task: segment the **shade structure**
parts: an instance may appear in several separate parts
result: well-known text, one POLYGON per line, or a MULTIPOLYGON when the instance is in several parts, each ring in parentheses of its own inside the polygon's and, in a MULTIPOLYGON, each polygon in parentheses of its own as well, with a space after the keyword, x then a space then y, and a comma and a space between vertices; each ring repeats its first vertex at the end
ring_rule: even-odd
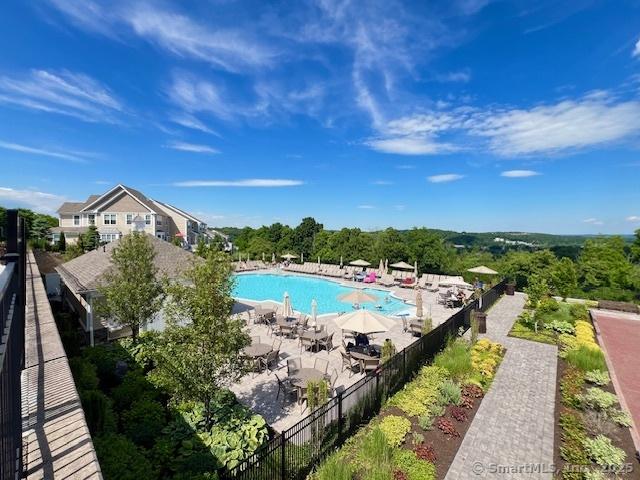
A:
POLYGON ((439 285, 448 286, 469 287, 471 287, 471 285, 463 280, 461 277, 452 277, 451 279, 445 280, 439 282, 439 285))
POLYGON ((483 265, 480 266, 468 269, 467 271, 472 273, 488 275, 494 275, 498 274, 498 272, 483 265))
POLYGON ((283 309, 282 314, 286 317, 292 317, 293 315, 293 310, 291 300, 289 295, 288 292, 284 292, 283 302, 283 306, 282 304, 283 309))
POLYGON ((340 329, 366 334, 389 331, 395 324, 394 320, 377 312, 364 309, 359 309, 341 316, 335 319, 335 323, 340 329))
POLYGON ((418 289, 416 291, 416 316, 420 318, 423 316, 423 302, 422 295, 421 291, 418 289))
POLYGON ((381 276, 382 275, 386 273, 385 264, 383 260, 381 258, 378 269, 381 276))
POLYGON ((281 257, 286 259, 289 260, 293 259, 298 258, 297 255, 292 254, 288 253, 287 254, 281 255, 281 257))
POLYGON ((355 260, 349 263, 350 265, 355 266, 365 267, 370 266, 370 263, 362 259, 357 259, 359 260, 355 260))
POLYGON ((390 265, 392 268, 408 270, 413 270, 414 268, 414 266, 403 261, 401 262, 395 263, 390 265))
POLYGON ((375 296, 367 293, 362 290, 354 290, 350 292, 339 296, 338 297, 339 300, 346 303, 356 303, 358 304, 370 302, 377 302, 378 298, 375 296))
POLYGON ((312 299, 311 306, 311 318, 312 326, 315 326, 317 321, 317 301, 314 299, 312 299))

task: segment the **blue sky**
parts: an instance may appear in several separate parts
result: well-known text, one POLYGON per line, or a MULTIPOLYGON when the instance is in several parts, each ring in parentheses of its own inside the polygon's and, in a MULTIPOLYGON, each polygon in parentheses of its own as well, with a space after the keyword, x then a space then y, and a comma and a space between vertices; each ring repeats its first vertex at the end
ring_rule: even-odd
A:
POLYGON ((640 3, 636 1, 592 1, 552 2, 465 0, 441 2, 365 2, 326 0, 302 2, 240 2, 229 0, 190 2, 33 0, 3 2, 0 29, 3 50, 0 61, 0 204, 53 212, 63 200, 81 200, 121 182, 193 212, 214 226, 262 225, 277 221, 294 224, 309 214, 330 228, 353 226, 368 228, 425 226, 470 231, 515 230, 560 233, 629 233, 640 226, 640 3))

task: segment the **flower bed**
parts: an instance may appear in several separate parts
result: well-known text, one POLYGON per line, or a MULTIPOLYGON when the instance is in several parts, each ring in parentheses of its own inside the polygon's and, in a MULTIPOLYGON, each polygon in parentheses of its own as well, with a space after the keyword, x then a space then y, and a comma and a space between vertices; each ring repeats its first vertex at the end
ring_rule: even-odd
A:
POLYGON ((573 334, 566 333, 558 336, 559 352, 558 381, 556 396, 555 462, 562 472, 559 478, 566 480, 589 480, 611 478, 637 478, 639 466, 634 457, 634 448, 628 427, 630 423, 629 414, 621 410, 609 377, 603 353, 596 341, 593 328, 586 312, 584 317, 576 321, 573 334))
POLYGON ((514 324, 509 334, 512 337, 535 341, 550 344, 557 344, 559 336, 564 334, 573 335, 575 331, 576 322, 588 315, 587 306, 580 304, 571 304, 564 302, 558 302, 552 298, 546 298, 541 301, 536 309, 529 308, 525 308, 514 324))
POLYGON ((369 479, 386 480, 428 480, 444 477, 480 404, 485 392, 489 387, 504 355, 503 346, 482 338, 473 347, 461 339, 453 342, 434 359, 433 365, 423 367, 412 381, 388 400, 378 416, 347 441, 342 448, 330 456, 309 478, 315 480, 369 479))

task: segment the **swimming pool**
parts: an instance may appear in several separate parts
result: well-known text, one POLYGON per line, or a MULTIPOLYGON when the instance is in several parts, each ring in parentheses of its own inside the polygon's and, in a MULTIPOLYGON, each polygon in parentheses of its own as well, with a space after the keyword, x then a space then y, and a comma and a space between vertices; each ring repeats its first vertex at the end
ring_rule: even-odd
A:
MULTIPOLYGON (((352 311, 352 306, 348 303, 344 303, 338 300, 338 296, 354 290, 329 280, 295 275, 261 274, 244 274, 235 276, 236 283, 233 293, 235 298, 259 301, 271 300, 282 303, 284 293, 288 292, 294 309, 309 314, 311 310, 311 303, 314 298, 317 303, 317 311, 319 315, 330 313, 352 311)), ((400 300, 390 296, 387 292, 375 289, 367 288, 363 290, 378 298, 378 303, 364 303, 363 307, 373 309, 377 305, 381 306, 376 310, 389 314, 399 313, 411 307, 400 300)))

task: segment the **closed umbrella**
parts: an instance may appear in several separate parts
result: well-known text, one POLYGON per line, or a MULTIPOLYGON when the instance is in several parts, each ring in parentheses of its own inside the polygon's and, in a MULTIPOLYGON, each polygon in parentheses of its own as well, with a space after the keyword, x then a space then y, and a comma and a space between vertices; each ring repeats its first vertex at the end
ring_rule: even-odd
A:
POLYGON ((402 261, 403 262, 398 262, 391 265, 392 268, 407 270, 411 270, 414 269, 414 266, 402 261))
POLYGON ((288 317, 292 317, 293 315, 293 310, 291 300, 289 295, 288 292, 284 292, 283 305, 283 313, 282 311, 283 316, 288 317))
POLYGON ((417 260, 414 264, 414 277, 416 278, 418 277, 418 273, 417 260))
POLYGON ((343 256, 341 256, 340 259, 340 268, 343 268, 343 256))
POLYGON ((378 269, 381 276, 385 274, 386 274, 385 265, 383 260, 381 258, 378 269))
POLYGON ((304 254, 302 251, 301 256, 301 263, 304 263, 304 254))
POLYGON ((311 306, 311 325, 309 326, 315 327, 317 324, 317 301, 314 299, 312 299, 311 306))
POLYGON ((265 260, 265 254, 263 251, 262 256, 262 262, 266 261, 265 260))
POLYGON ((389 331, 395 324, 394 320, 375 311, 361 309, 340 316, 335 319, 335 323, 340 329, 366 334, 389 331))
POLYGON ((423 301, 422 294, 420 290, 416 290, 416 316, 420 318, 423 316, 423 301))
POLYGON ((318 266, 322 265, 321 264, 321 260, 319 255, 318 257, 318 266))
POLYGON ((358 304, 370 302, 378 302, 378 297, 367 293, 362 290, 354 290, 350 292, 337 297, 341 302, 358 304))
POLYGON ((385 273, 389 272, 388 271, 389 266, 388 262, 388 259, 386 259, 385 262, 385 267, 384 265, 385 273))
POLYGON ((275 253, 272 253, 272 263, 275 263, 276 261, 275 257, 275 253))
POLYGON ((467 271, 473 273, 487 275, 497 275, 498 273, 497 271, 493 270, 488 267, 487 267, 483 265, 480 266, 468 269, 467 271))

